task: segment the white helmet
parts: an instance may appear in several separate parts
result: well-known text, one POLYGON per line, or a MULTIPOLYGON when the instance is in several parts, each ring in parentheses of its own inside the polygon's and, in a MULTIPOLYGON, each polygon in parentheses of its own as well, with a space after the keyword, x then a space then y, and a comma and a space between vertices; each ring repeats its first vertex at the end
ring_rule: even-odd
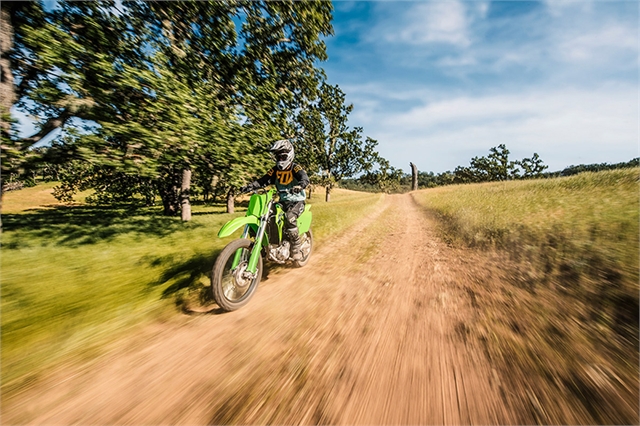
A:
POLYGON ((270 149, 270 152, 274 155, 276 162, 276 166, 278 170, 284 170, 288 168, 292 163, 294 158, 294 149, 292 144, 289 139, 277 140, 270 149))

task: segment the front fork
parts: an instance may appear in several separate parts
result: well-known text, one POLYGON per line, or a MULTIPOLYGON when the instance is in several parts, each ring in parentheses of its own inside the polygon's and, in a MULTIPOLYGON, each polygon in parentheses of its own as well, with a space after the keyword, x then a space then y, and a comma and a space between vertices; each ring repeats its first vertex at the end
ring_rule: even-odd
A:
MULTIPOLYGON (((257 266, 261 252, 261 243, 264 236, 265 229, 266 215, 260 219, 260 223, 257 234, 255 238, 255 242, 248 263, 246 270, 255 276, 257 270, 257 266)), ((243 250, 238 248, 235 255, 232 267, 234 269, 240 264, 243 250)), ((241 238, 247 238, 249 231, 249 225, 245 225, 241 238)))
MULTIPOLYGON (((235 254, 234 259, 232 264, 232 268, 234 271, 239 264, 240 264, 243 250, 242 249, 238 249, 235 254)), ((245 225, 241 238, 243 239, 247 238, 249 231, 249 225, 245 225)))

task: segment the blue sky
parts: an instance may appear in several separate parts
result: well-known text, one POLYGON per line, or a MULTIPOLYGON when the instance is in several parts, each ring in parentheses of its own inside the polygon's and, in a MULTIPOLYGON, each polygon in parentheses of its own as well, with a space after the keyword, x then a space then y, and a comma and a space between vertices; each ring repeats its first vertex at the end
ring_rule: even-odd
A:
POLYGON ((329 83, 339 85, 355 108, 348 124, 363 127, 365 135, 378 140, 380 153, 395 166, 407 171, 412 160, 421 170, 439 172, 468 164, 473 156, 488 154, 490 148, 505 143, 513 159, 529 157, 536 151, 553 172, 573 164, 627 161, 639 155, 639 6, 637 1, 479 1, 448 0, 444 1, 334 1, 334 36, 326 39, 329 60, 321 64, 327 73, 329 83))
MULTIPOLYGON (((411 160, 423 171, 440 172, 469 164, 471 157, 488 154, 490 148, 504 143, 511 152, 512 159, 528 158, 536 151, 553 172, 573 164, 627 161, 639 155, 640 112, 639 69, 639 5, 637 1, 583 0, 509 1, 459 0, 425 1, 334 1, 334 36, 326 39, 329 60, 320 65, 327 71, 329 84, 338 84, 354 107, 349 123, 352 127, 363 126, 365 135, 378 140, 380 153, 396 167, 408 171, 411 160)), ((24 115, 13 111, 23 124, 22 135, 33 134, 34 128, 24 115)))

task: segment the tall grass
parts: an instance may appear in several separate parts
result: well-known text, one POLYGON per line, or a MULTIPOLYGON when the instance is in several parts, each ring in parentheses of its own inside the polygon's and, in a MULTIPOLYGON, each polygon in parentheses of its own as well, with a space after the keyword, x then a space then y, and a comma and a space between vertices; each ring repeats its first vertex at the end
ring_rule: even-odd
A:
POLYGON ((436 213, 446 227, 448 237, 462 242, 471 247, 494 247, 506 249, 516 258, 523 256, 530 261, 543 261, 545 273, 558 272, 565 281, 580 278, 615 275, 627 285, 637 289, 638 277, 639 217, 640 195, 638 183, 640 169, 631 169, 582 174, 564 178, 443 187, 421 192, 415 198, 422 204, 436 213))
POLYGON ((489 279, 479 289, 468 291, 481 313, 478 336, 485 344, 490 357, 503 360, 506 376, 519 386, 527 382, 526 395, 535 395, 532 411, 539 422, 564 423, 587 422, 621 424, 638 418, 639 219, 640 201, 639 182, 640 168, 584 174, 563 178, 442 187, 414 193, 414 198, 439 220, 443 237, 451 243, 489 252, 496 263, 493 267, 511 283, 506 288, 489 279), (561 412, 551 414, 562 398, 577 406, 573 417, 561 412))
MULTIPOLYGON (((159 208, 101 207, 83 205, 59 206, 50 194, 49 184, 7 194, 4 204, 2 246, 1 258, 2 320, 2 394, 15 392, 35 379, 48 368, 71 357, 92 357, 99 353, 107 342, 153 320, 171 320, 179 317, 177 307, 186 294, 209 284, 208 275, 218 253, 233 237, 218 239, 217 233, 221 226, 233 217, 244 214, 242 206, 235 214, 225 214, 222 206, 193 206, 193 221, 184 224, 177 218, 163 217, 159 208)), ((312 228, 319 244, 350 226, 374 204, 381 200, 382 196, 337 190, 332 203, 323 203, 320 194, 312 199, 314 218, 312 228)))

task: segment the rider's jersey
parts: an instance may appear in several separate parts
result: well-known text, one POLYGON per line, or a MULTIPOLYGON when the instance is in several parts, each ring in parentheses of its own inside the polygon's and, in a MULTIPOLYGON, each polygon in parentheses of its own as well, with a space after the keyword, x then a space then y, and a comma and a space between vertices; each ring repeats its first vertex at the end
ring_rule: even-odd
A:
POLYGON ((287 191, 291 190, 295 186, 300 186, 304 188, 308 186, 310 182, 307 174, 301 166, 293 162, 286 170, 279 170, 274 166, 261 178, 257 180, 261 187, 271 184, 275 184, 276 188, 279 192, 280 196, 280 201, 291 202, 305 201, 307 195, 303 189, 300 193, 296 194, 287 191))

